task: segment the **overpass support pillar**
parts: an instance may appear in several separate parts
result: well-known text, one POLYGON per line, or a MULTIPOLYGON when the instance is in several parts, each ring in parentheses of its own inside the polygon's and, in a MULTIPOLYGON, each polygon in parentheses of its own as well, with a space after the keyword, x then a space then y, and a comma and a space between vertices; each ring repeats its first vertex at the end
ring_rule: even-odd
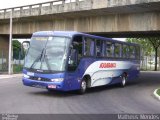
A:
POLYGON ((8 63, 9 49, 9 36, 0 36, 0 73, 3 73, 8 71, 8 63))

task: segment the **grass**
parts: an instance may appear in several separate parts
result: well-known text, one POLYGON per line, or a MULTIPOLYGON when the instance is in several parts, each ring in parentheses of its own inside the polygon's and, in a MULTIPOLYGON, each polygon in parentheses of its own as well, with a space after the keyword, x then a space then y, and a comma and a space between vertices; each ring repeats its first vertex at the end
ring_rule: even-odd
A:
POLYGON ((160 97, 160 89, 159 90, 158 88, 157 93, 160 97))
POLYGON ((13 73, 21 73, 23 68, 23 65, 13 65, 13 73))

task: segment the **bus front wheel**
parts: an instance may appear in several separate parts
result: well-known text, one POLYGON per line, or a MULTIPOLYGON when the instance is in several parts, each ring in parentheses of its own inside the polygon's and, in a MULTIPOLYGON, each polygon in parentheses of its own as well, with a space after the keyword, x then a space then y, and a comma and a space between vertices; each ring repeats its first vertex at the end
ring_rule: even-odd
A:
POLYGON ((84 94, 85 93, 87 88, 87 84, 86 80, 82 80, 80 87, 79 93, 82 94, 84 94))

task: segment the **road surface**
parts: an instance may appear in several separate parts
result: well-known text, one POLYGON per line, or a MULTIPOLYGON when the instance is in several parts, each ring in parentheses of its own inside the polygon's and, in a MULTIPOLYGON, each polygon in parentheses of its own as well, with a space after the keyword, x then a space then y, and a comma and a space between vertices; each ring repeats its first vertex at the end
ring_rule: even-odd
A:
POLYGON ((111 114, 126 113, 150 113, 148 114, 155 113, 160 113, 160 101, 153 97, 153 92, 156 88, 160 87, 160 72, 142 72, 139 79, 136 82, 130 83, 124 88, 122 88, 116 85, 112 86, 108 86, 89 89, 85 95, 79 95, 74 92, 55 92, 49 93, 47 90, 43 89, 28 87, 22 85, 21 77, 12 78, 0 79, 0 113, 7 113, 22 114, 20 113, 29 114, 85 114, 108 114, 113 113, 111 114))

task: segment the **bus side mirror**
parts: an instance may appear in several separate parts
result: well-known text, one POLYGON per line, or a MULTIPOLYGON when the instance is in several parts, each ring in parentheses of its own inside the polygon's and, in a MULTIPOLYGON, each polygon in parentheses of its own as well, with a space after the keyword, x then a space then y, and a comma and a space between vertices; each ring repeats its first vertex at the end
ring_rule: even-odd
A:
POLYGON ((68 63, 68 71, 75 71, 77 67, 77 53, 76 49, 71 49, 69 58, 68 63))
POLYGON ((30 46, 30 41, 23 41, 21 45, 21 55, 24 56, 25 56, 26 52, 27 53, 30 46))
POLYGON ((75 61, 76 57, 76 50, 75 49, 71 49, 68 63, 69 65, 73 65, 74 64, 76 60, 75 61))

